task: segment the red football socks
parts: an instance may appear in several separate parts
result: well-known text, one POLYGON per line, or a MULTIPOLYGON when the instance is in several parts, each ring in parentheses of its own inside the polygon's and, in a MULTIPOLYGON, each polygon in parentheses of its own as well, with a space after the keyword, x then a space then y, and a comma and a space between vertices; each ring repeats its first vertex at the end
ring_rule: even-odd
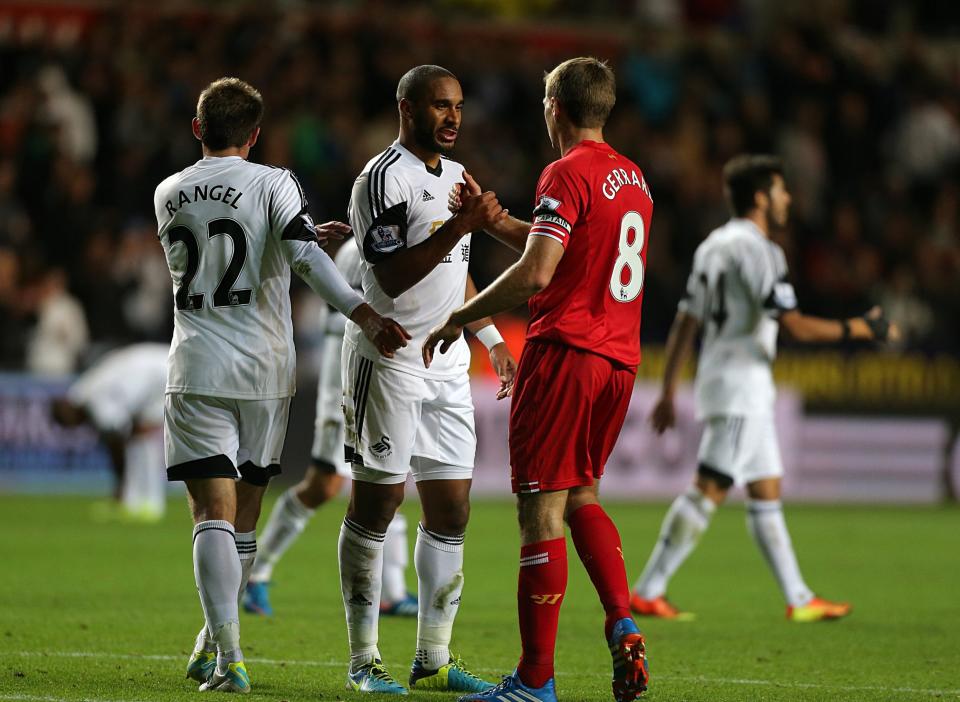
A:
POLYGON ((537 688, 542 687, 554 674, 554 656, 560 609, 567 583, 567 562, 565 537, 521 546, 518 588, 518 602, 519 620, 522 648, 522 657, 518 666, 519 677, 526 686, 537 688))
POLYGON ((613 626, 618 620, 631 616, 629 608, 629 588, 627 580, 620 536, 615 525, 599 504, 588 504, 576 510, 568 519, 572 537, 578 554, 592 581, 606 613, 605 636, 609 639, 613 626))

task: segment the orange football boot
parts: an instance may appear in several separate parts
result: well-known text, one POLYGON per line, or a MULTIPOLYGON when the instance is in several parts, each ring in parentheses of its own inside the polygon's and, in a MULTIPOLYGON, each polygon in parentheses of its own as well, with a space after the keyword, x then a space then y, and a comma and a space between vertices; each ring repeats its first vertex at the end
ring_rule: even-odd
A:
POLYGON ((800 606, 787 606, 786 615, 788 620, 801 623, 819 621, 836 620, 849 615, 853 607, 848 603, 842 603, 832 602, 815 596, 808 604, 800 606))
POLYGON ((629 604, 631 611, 638 615, 666 619, 681 621, 691 621, 696 617, 693 613, 681 611, 667 600, 665 596, 661 596, 651 599, 642 598, 635 591, 631 596, 629 604))

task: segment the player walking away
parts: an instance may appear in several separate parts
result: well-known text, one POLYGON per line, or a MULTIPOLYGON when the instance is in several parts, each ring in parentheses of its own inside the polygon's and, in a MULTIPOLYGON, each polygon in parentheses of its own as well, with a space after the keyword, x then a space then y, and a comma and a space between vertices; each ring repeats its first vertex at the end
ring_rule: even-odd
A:
POLYGON ((278 474, 291 397, 295 390, 295 361, 289 295, 291 267, 322 297, 355 322, 376 351, 390 356, 408 337, 400 325, 375 313, 342 278, 330 258, 319 248, 319 238, 349 230, 344 224, 330 223, 317 228, 311 220, 301 188, 291 172, 246 161, 259 135, 264 102, 255 88, 233 77, 211 83, 200 95, 192 131, 202 143, 203 159, 161 182, 154 195, 158 229, 174 285, 175 325, 170 353, 165 405, 165 443, 168 480, 185 480, 194 521, 193 554, 196 582, 206 622, 187 667, 188 676, 202 683, 199 689, 248 692, 250 685, 239 643, 238 602, 256 552, 255 529, 262 497, 271 476, 278 474))
MULTIPOLYGON (((640 357, 639 338, 646 246, 653 206, 641 169, 604 142, 602 130, 615 101, 615 80, 609 66, 593 58, 575 58, 560 64, 545 77, 544 115, 550 140, 563 157, 546 167, 537 186, 533 225, 512 219, 496 223, 491 233, 523 253, 520 260, 484 291, 457 310, 429 336, 422 350, 426 366, 447 362, 433 351, 439 342, 441 354, 449 353, 469 321, 513 308, 529 299, 530 323, 516 378, 509 433, 512 489, 517 494, 521 541, 518 607, 523 654, 517 669, 493 690, 460 698, 464 700, 555 700, 554 653, 560 609, 567 584, 567 561, 563 522, 567 521, 579 556, 591 578, 606 613, 604 633, 613 657, 613 694, 618 702, 633 700, 646 689, 648 677, 644 639, 630 616, 628 586, 618 530, 598 502, 597 488, 608 456, 615 443, 627 410, 640 357)), ((480 187, 467 175, 465 193, 474 198, 480 187)))
MULTIPOLYGON (((314 437, 310 465, 303 480, 283 493, 276 503, 258 541, 257 557, 247 583, 243 606, 246 611, 267 616, 272 614, 268 590, 274 568, 281 557, 300 535, 317 508, 340 493, 344 481, 350 477, 350 468, 343 455, 344 429, 342 405, 341 354, 346 318, 332 307, 327 317, 323 352, 318 382, 314 437)), ((416 617, 418 609, 417 597, 406 590, 405 570, 408 564, 407 526, 405 517, 398 512, 387 528, 384 543, 380 615, 416 617)), ((345 280, 356 290, 361 290, 362 260, 354 239, 350 237, 337 252, 333 259, 345 280)))
MULTIPOLYGON (((412 69, 401 78, 397 90, 400 138, 366 165, 354 184, 348 215, 364 260, 361 286, 374 308, 403 322, 417 343, 388 359, 378 358, 355 324, 347 324, 343 348, 343 382, 347 456, 352 465, 352 495, 339 540, 339 563, 351 658, 347 686, 355 691, 406 694, 406 689, 385 670, 378 648, 378 617, 381 594, 381 566, 386 530, 403 499, 406 474, 413 473, 423 508, 413 557, 418 580, 419 607, 416 652, 408 685, 417 688, 470 691, 492 687, 472 674, 449 652, 453 623, 461 601, 464 541, 476 441, 468 372, 469 348, 461 339, 442 361, 427 370, 420 359, 419 348, 429 329, 476 292, 468 275, 471 231, 492 225, 505 214, 491 191, 466 198, 459 213, 451 217, 445 198, 453 185, 462 182, 463 166, 443 156, 454 147, 461 121, 463 99, 460 84, 448 70, 426 64, 412 69)), ((470 328, 486 344, 501 381, 501 397, 511 389, 515 364, 490 318, 483 318, 470 328)))
POLYGON ((52 411, 55 422, 68 427, 89 424, 96 430, 107 449, 117 482, 116 498, 121 508, 119 515, 123 520, 153 522, 163 518, 166 504, 162 434, 164 393, 166 385, 168 346, 164 344, 142 343, 115 350, 105 355, 82 374, 70 387, 66 396, 53 401, 52 411))
POLYGON ((815 343, 843 341, 849 339, 883 341, 900 333, 875 309, 862 318, 831 320, 804 315, 798 310, 795 293, 787 278, 786 260, 782 249, 769 238, 772 228, 786 226, 790 201, 780 161, 771 156, 743 155, 732 159, 724 168, 725 193, 734 218, 710 234, 697 248, 687 288, 669 335, 662 393, 651 415, 651 424, 659 434, 675 424, 674 396, 679 374, 700 328, 704 331, 695 384, 697 418, 706 423, 698 454, 699 468, 692 488, 673 502, 664 520, 656 546, 632 593, 631 608, 638 614, 666 618, 690 618, 665 599, 669 580, 694 548, 732 484, 747 485, 747 525, 778 582, 787 604, 787 619, 802 622, 836 619, 850 614, 851 606, 816 597, 806 584, 798 566, 780 504, 782 467, 773 416, 775 390, 771 371, 779 325, 796 341, 815 343))

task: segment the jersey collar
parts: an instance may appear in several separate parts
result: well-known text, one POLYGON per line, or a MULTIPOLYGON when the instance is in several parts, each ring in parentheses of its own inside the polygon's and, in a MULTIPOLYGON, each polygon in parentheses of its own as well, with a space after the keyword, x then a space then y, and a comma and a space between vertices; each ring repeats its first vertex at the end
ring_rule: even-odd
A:
POLYGON ((392 148, 399 152, 404 159, 408 160, 409 164, 419 168, 420 167, 424 168, 426 172, 436 177, 442 176, 444 158, 442 156, 435 169, 430 167, 418 157, 406 148, 398 140, 393 143, 392 148))
POLYGON ((743 217, 735 217, 730 220, 730 222, 738 226, 743 227, 765 240, 769 240, 769 237, 765 235, 761 229, 750 219, 743 217))

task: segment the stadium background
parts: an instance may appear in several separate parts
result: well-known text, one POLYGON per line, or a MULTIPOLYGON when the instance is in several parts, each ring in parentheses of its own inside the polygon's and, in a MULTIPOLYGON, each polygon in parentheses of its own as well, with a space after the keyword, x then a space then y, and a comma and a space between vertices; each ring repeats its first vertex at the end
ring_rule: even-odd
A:
MULTIPOLYGON (((901 347, 883 353, 864 347, 796 349, 784 342, 777 372, 781 387, 794 388, 803 407, 784 440, 806 446, 807 421, 821 415, 914 417, 913 424, 828 424, 811 430, 826 455, 797 459, 831 477, 813 496, 854 498, 879 456, 891 498, 934 500, 954 494, 960 375, 960 54, 957 47, 958 12, 951 2, 756 2, 729 0, 599 1, 523 0, 437 2, 221 3, 6 2, 0 5, 0 364, 0 488, 90 486, 104 457, 91 454, 89 437, 47 425, 44 393, 59 392, 65 379, 110 349, 136 340, 169 340, 172 321, 169 278, 156 237, 151 195, 157 182, 199 157, 189 126, 198 92, 211 78, 238 74, 262 89, 268 110, 254 160, 292 167, 304 185, 316 220, 344 219, 351 182, 366 160, 396 136, 395 83, 408 66, 438 62, 459 75, 467 97, 457 157, 515 213, 525 215, 539 170, 553 158, 540 116, 543 71, 571 54, 597 54, 616 68, 620 94, 606 137, 642 165, 656 201, 646 274, 641 378, 655 382, 663 366, 662 346, 697 243, 725 217, 719 174, 725 159, 744 150, 781 153, 794 199, 792 225, 781 235, 803 310, 830 317, 856 315, 879 303, 906 331, 901 347), (852 430, 860 458, 843 451, 852 430)), ((286 461, 290 477, 306 465, 322 307, 299 280, 293 286, 301 377, 286 461)), ((506 248, 476 236, 471 270, 482 287, 513 260, 506 248)), ((522 344, 523 310, 502 322, 515 349, 522 344)), ((674 488, 669 481, 644 487, 665 494, 674 488)), ((487 366, 478 352, 474 372, 481 377, 487 366)))
MULTIPOLYGON (((803 310, 828 316, 854 315, 880 302, 907 331, 902 347, 882 352, 866 347, 780 348, 778 422, 787 465, 787 518, 805 575, 821 595, 852 600, 855 615, 836 626, 794 626, 783 620, 782 600, 735 507, 719 511, 700 547, 671 585, 671 598, 698 613, 694 625, 646 621, 654 678, 649 700, 866 700, 959 699, 957 507, 945 506, 960 482, 960 319, 960 7, 953 0, 591 0, 437 0, 430 2, 0 1, 0 702, 176 702, 197 694, 182 669, 200 619, 189 555, 190 522, 182 496, 172 496, 166 519, 152 526, 92 520, 91 503, 108 492, 106 457, 90 432, 60 430, 49 421, 49 398, 109 348, 141 340, 169 340, 172 309, 169 278, 155 234, 151 195, 157 182, 200 156, 188 127, 198 92, 211 78, 240 75, 261 89, 268 104, 264 132, 252 158, 294 168, 306 188, 316 220, 344 217, 349 186, 365 160, 396 136, 394 85, 406 68, 423 61, 444 64, 462 78, 467 100, 457 157, 518 216, 528 212, 536 176, 553 155, 543 132, 541 73, 571 55, 593 54, 612 62, 620 90, 607 138, 641 165, 656 199, 646 283, 642 380, 606 484, 610 510, 621 530, 629 578, 638 576, 673 492, 688 484, 698 434, 687 395, 680 397, 681 428, 656 441, 643 424, 663 365, 662 346, 697 242, 725 217, 718 174, 725 159, 742 150, 774 151, 785 158, 795 203, 793 225, 782 236, 803 310)), ((335 560, 342 501, 320 511, 276 571, 273 620, 243 616, 244 640, 256 695, 275 700, 341 699, 346 646, 335 560)), ((484 390, 486 365, 480 352, 475 363, 481 466, 470 524, 465 595, 453 643, 477 671, 493 679, 516 664, 514 509, 505 498, 503 411, 484 390)), ((561 699, 609 700, 609 655, 596 630, 602 614, 583 570, 572 566, 557 651, 561 699)), ((294 281, 300 382, 284 463, 287 483, 303 471, 310 441, 322 304, 294 281)), ((391 620, 381 624, 381 650, 398 671, 409 660, 412 622, 391 620)), ((472 263, 479 284, 488 283, 512 259, 504 249, 477 236, 472 263)), ((523 311, 499 320, 517 351, 522 337, 523 311)), ((418 506, 411 498, 404 507, 412 525, 418 506)))

